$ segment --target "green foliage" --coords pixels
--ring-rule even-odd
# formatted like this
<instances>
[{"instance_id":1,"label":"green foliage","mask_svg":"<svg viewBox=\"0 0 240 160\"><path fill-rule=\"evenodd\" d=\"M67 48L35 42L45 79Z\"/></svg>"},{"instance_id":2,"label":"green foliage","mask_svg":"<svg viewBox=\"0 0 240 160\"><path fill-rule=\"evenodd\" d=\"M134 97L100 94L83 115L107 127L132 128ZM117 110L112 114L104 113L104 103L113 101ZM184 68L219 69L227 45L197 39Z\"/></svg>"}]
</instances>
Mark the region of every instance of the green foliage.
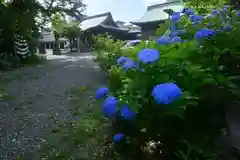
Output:
<instances>
[{"instance_id":1,"label":"green foliage","mask_svg":"<svg viewBox=\"0 0 240 160\"><path fill-rule=\"evenodd\" d=\"M79 22L77 21L73 21L73 22L66 24L65 29L64 27L63 35L68 38L71 39L73 39L79 37L81 34L81 30L79 26Z\"/></svg>"},{"instance_id":2,"label":"green foliage","mask_svg":"<svg viewBox=\"0 0 240 160\"><path fill-rule=\"evenodd\" d=\"M53 16L52 14L51 20L52 24L52 28L53 32L60 34L62 34L64 31L65 26L66 22L65 20L64 22L64 20L61 15L62 14L54 14Z\"/></svg>"},{"instance_id":3,"label":"green foliage","mask_svg":"<svg viewBox=\"0 0 240 160\"><path fill-rule=\"evenodd\" d=\"M81 30L79 26L79 21L73 21L71 22L66 24L64 28L63 34L62 34L63 36L68 38L70 41L70 48L72 52L75 43L74 42L78 37L79 39L82 33L81 34Z\"/></svg>"},{"instance_id":4,"label":"green foliage","mask_svg":"<svg viewBox=\"0 0 240 160\"><path fill-rule=\"evenodd\" d=\"M55 0L45 1L31 0L19 1L13 0L15 1L1 1L0 4L0 56L4 59L0 59L0 68L19 67L20 64L24 64L26 62L19 62L23 60L26 61L22 56L16 54L14 42L16 40L15 35L21 36L23 40L26 40L31 54L35 54L40 34L39 29L45 28L45 24L48 22L53 22L55 37L58 40L61 32L62 34L65 26L62 19L59 18L59 14L65 18L66 15L76 18L77 20L81 20L83 16L81 13L85 7L81 0L77 2L72 0ZM59 51L59 45L57 44L56 50ZM5 60L11 60L9 61Z\"/></svg>"},{"instance_id":5,"label":"green foliage","mask_svg":"<svg viewBox=\"0 0 240 160\"><path fill-rule=\"evenodd\" d=\"M32 65L39 64L45 61L46 59L46 57L33 54L34 55L30 55L25 58L24 57L21 61L22 65Z\"/></svg>"},{"instance_id":6,"label":"green foliage","mask_svg":"<svg viewBox=\"0 0 240 160\"><path fill-rule=\"evenodd\" d=\"M22 67L26 65L32 65L39 64L45 61L46 59L45 57L37 55L36 54L30 55L24 58L21 58L17 56L5 54L3 54L7 56L5 57L0 57L0 59L3 59L1 60L0 61L0 69L3 70L10 70L16 68Z\"/></svg>"},{"instance_id":7,"label":"green foliage","mask_svg":"<svg viewBox=\"0 0 240 160\"><path fill-rule=\"evenodd\" d=\"M34 18L37 14L37 10L34 4L35 3L20 1L13 1L13 2L1 4L0 5L1 10L0 11L0 20L1 18L0 27L0 54L2 53L6 53L14 55L14 47L13 43L14 39L14 34L16 33L22 36L27 40L31 40L34 36L34 38L38 38L38 33L37 35L38 30L36 25L35 22L36 22ZM27 9L31 7L31 10Z\"/></svg>"},{"instance_id":8,"label":"green foliage","mask_svg":"<svg viewBox=\"0 0 240 160\"><path fill-rule=\"evenodd\" d=\"M33 62L32 60L32 56L25 58L21 57L20 55L16 55L15 44L14 46L15 39L16 41L15 35L19 35L29 42L29 46L30 52L31 54L36 53L35 49L37 45L36 41L39 37L38 28L36 24L35 18L37 15L38 11L38 7L35 2L36 1L10 1L12 2L5 3L1 3L0 6L1 10L0 11L0 20L1 18L0 27L0 68L5 70L13 68L17 68L21 66L26 63ZM31 10L28 9L31 8Z\"/></svg>"},{"instance_id":9,"label":"green foliage","mask_svg":"<svg viewBox=\"0 0 240 160\"><path fill-rule=\"evenodd\" d=\"M98 39L101 45L95 48L97 53L103 50L109 51L105 54L97 54L99 62L109 65L109 88L112 95L117 97L121 102L129 105L131 109L138 114L132 122L124 121L119 117L112 123L116 132L123 132L127 136L124 141L115 145L116 149L121 153L136 159L172 159L189 160L208 159L214 160L219 158L220 154L227 151L221 151L216 143L216 138L222 135L222 130L227 128L225 117L225 112L226 108L239 99L239 79L234 77L238 76L239 70L238 66L240 54L239 50L240 30L240 18L235 16L235 11L224 13L231 17L231 21L223 21L220 16L204 19L202 23L192 25L187 16L182 17L181 21L178 23L177 28L183 28L187 31L184 35L180 35L182 40L190 40L187 42L178 43L167 45L159 45L153 41L147 45L143 43L133 49L127 50L126 52L120 51L116 53L116 48L112 51L106 49L105 42L110 42L113 40L105 39ZM172 104L166 105L157 105L152 96L151 93L154 86L166 82L174 82L182 89L183 93L181 98ZM217 30L222 28L223 23L227 22L233 27L231 32L224 31L218 33L209 40L205 39L196 40L194 37L195 33L206 26L210 22L214 22L212 29ZM137 59L138 52L145 48L157 49L160 53L160 59L155 63L146 65L141 63ZM144 68L144 71L138 68L129 70L124 72L114 59L121 56L126 56L140 63L140 68ZM149 142L153 142L155 147L151 151L147 149ZM173 24L168 20L163 28L168 28ZM159 34L168 34L166 30L158 29ZM104 49L98 49L104 46Z\"/></svg>"},{"instance_id":10,"label":"green foliage","mask_svg":"<svg viewBox=\"0 0 240 160\"><path fill-rule=\"evenodd\" d=\"M214 9L218 8L226 4L229 4L229 1L227 0L185 0L184 3L185 6L191 8L192 8L197 12L200 14L206 14L213 10Z\"/></svg>"},{"instance_id":11,"label":"green foliage","mask_svg":"<svg viewBox=\"0 0 240 160\"><path fill-rule=\"evenodd\" d=\"M52 15L61 13L63 15L67 15L81 21L83 17L82 11L83 12L86 6L81 0L75 1L77 0L37 0L37 4L39 4L39 10L41 14L41 18L46 22L46 21L50 21L50 19Z\"/></svg>"},{"instance_id":12,"label":"green foliage","mask_svg":"<svg viewBox=\"0 0 240 160\"><path fill-rule=\"evenodd\" d=\"M194 8L198 13L203 14L208 13L214 9L222 6L226 4L229 4L229 1L227 0L186 0L185 2L184 0L184 5L191 8Z\"/></svg>"},{"instance_id":13,"label":"green foliage","mask_svg":"<svg viewBox=\"0 0 240 160\"><path fill-rule=\"evenodd\" d=\"M123 41L118 40L114 41L109 35L104 35L100 36L93 37L94 39L95 44L94 49L95 52L93 53L96 55L97 59L100 63L100 67L104 70L112 68L110 67L115 64L117 59L121 54L121 52L124 52L120 49L123 47L124 43Z\"/></svg>"}]
</instances>

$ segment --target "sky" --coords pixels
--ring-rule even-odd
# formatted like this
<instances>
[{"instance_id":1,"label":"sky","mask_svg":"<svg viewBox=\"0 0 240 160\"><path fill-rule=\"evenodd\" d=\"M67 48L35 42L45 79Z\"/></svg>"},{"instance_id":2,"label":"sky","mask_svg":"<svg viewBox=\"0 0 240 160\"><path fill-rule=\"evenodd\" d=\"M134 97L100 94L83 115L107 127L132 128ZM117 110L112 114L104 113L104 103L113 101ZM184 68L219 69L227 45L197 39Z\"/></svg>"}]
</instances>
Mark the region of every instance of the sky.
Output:
<instances>
[{"instance_id":1,"label":"sky","mask_svg":"<svg viewBox=\"0 0 240 160\"><path fill-rule=\"evenodd\" d=\"M83 0L83 1L87 6L85 13L89 16L103 13L110 12L111 12L112 15L114 20L120 20L126 22L137 20L141 18L146 10L148 5L151 5L162 2L164 0L100 0Z\"/></svg>"}]
</instances>

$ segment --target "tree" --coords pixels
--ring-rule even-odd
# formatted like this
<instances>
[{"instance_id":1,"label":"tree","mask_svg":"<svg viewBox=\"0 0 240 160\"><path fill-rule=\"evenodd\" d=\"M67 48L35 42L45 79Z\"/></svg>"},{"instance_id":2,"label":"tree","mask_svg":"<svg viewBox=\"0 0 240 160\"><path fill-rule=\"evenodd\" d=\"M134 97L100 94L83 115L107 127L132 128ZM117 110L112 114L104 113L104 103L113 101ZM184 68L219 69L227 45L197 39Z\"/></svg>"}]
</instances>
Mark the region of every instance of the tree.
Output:
<instances>
[{"instance_id":1,"label":"tree","mask_svg":"<svg viewBox=\"0 0 240 160\"><path fill-rule=\"evenodd\" d=\"M82 20L83 16L82 12L85 7L81 0L0 0L0 66L3 61L8 63L9 59L14 59L12 64L16 64L17 60L18 62L24 57L28 57L28 53L36 53L36 49L40 35L39 31L49 25L45 25L48 23L52 24L55 35L56 42L55 47L55 53L60 53L59 45L59 41L60 33L63 32L63 25L62 20L64 20L64 17L69 16L73 17L78 20ZM27 55L22 56L22 53L27 53ZM61 17L60 20L57 16ZM22 46L24 42L24 47Z\"/></svg>"},{"instance_id":2,"label":"tree","mask_svg":"<svg viewBox=\"0 0 240 160\"><path fill-rule=\"evenodd\" d=\"M64 30L63 35L68 38L70 42L70 47L72 53L73 50L73 46L76 38L79 38L81 34L81 30L79 26L79 21L74 21L69 23L65 26Z\"/></svg>"},{"instance_id":3,"label":"tree","mask_svg":"<svg viewBox=\"0 0 240 160\"><path fill-rule=\"evenodd\" d=\"M37 14L38 10L38 6L36 2L37 1L31 0L11 0L13 1L5 2L1 1L0 6L1 6L0 13L0 37L1 41L0 46L0 53L7 53L13 55L14 55L14 47L15 35L20 35L25 39L29 41L33 39L37 39L39 35L38 33L38 29L36 25L36 21L35 18Z\"/></svg>"},{"instance_id":4,"label":"tree","mask_svg":"<svg viewBox=\"0 0 240 160\"><path fill-rule=\"evenodd\" d=\"M53 49L53 54L59 55L61 54L59 44L60 46L59 40L61 36L62 35L63 35L64 30L66 23L63 19L62 19L60 14L56 14L52 16L51 19L52 24L52 28L54 35L55 41Z\"/></svg>"},{"instance_id":5,"label":"tree","mask_svg":"<svg viewBox=\"0 0 240 160\"><path fill-rule=\"evenodd\" d=\"M229 5L229 0L184 0L184 3L188 6L193 7L201 14L208 13L214 9L215 8L222 7L223 5L228 3Z\"/></svg>"},{"instance_id":6,"label":"tree","mask_svg":"<svg viewBox=\"0 0 240 160\"><path fill-rule=\"evenodd\" d=\"M84 16L82 13L84 11L85 7L81 0L43 0L43 2L41 4L41 12L40 17L42 17L42 21L40 24L40 26L45 26L43 25L50 22L52 25L53 30L55 39L54 50L54 54L60 54L59 41L60 36L63 34L63 31L66 25L66 16L70 16L75 18L76 20L80 21L82 20Z\"/></svg>"},{"instance_id":7,"label":"tree","mask_svg":"<svg viewBox=\"0 0 240 160\"><path fill-rule=\"evenodd\" d=\"M44 26L46 23L51 22L51 16L57 13L58 15L59 13L63 16L65 16L67 15L74 18L79 21L82 21L84 17L85 16L81 13L85 10L86 5L82 3L82 0L43 0L39 0L39 5L40 12L39 16L41 20L40 26ZM41 4L40 2L41 1Z\"/></svg>"}]
</instances>

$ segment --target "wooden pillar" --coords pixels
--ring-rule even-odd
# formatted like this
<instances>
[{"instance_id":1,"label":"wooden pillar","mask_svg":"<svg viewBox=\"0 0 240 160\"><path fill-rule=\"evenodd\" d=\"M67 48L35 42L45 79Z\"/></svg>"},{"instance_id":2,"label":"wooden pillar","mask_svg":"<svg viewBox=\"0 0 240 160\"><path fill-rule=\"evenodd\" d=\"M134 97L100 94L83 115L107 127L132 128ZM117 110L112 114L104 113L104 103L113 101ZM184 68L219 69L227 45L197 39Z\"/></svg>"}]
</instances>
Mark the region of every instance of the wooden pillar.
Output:
<instances>
[{"instance_id":1,"label":"wooden pillar","mask_svg":"<svg viewBox=\"0 0 240 160\"><path fill-rule=\"evenodd\" d=\"M41 41L38 47L40 55L41 54L46 54L45 43L41 43Z\"/></svg>"}]
</instances>

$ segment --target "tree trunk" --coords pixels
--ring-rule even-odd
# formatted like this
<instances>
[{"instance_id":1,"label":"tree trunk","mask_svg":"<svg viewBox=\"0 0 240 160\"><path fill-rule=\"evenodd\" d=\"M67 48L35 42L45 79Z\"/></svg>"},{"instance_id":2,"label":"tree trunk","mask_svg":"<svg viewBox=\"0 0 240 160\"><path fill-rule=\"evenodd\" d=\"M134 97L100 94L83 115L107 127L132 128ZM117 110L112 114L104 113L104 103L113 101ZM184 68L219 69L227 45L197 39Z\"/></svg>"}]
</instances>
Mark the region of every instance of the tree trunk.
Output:
<instances>
[{"instance_id":1,"label":"tree trunk","mask_svg":"<svg viewBox=\"0 0 240 160\"><path fill-rule=\"evenodd\" d=\"M55 41L53 49L53 54L56 55L61 55L59 44L60 46L60 44L59 40L60 36L57 32L54 32Z\"/></svg>"}]
</instances>

